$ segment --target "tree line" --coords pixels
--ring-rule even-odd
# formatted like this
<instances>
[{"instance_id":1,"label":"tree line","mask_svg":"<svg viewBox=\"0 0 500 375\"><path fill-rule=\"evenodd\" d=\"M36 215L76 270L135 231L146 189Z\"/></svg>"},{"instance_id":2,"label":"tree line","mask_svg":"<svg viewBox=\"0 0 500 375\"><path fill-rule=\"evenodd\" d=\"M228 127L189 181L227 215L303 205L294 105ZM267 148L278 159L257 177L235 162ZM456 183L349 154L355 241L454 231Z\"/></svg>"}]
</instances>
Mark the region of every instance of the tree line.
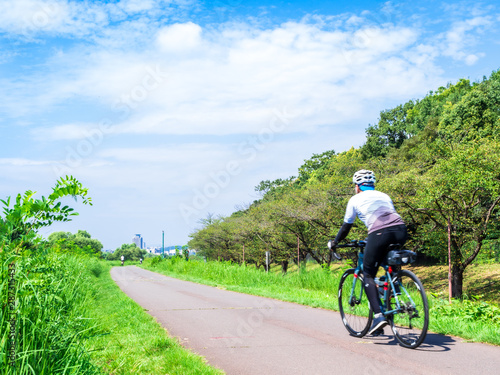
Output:
<instances>
[{"instance_id":1,"label":"tree line","mask_svg":"<svg viewBox=\"0 0 500 375\"><path fill-rule=\"evenodd\" d=\"M201 220L202 227L191 234L189 246L208 258L250 263L259 267L265 264L265 253L270 250L273 262L281 264L284 273L290 263L301 261L308 256L328 268L333 257L326 247L327 240L335 235L342 224L347 201L354 193L351 177L359 169L373 169L377 176L377 189L388 193L408 226L410 237L407 245L424 257L439 262L451 261L452 297L462 297L464 270L482 253L498 260L500 231L499 220L500 184L500 169L498 165L500 146L500 71L496 71L478 83L465 79L430 92L423 99L413 100L381 112L377 123L367 126L366 141L361 147L338 153L333 150L314 155L299 168L297 176L271 181L262 181L255 189L262 197L227 217L211 215ZM358 219L350 233L350 239L363 239L367 234L364 226Z\"/></svg>"}]
</instances>

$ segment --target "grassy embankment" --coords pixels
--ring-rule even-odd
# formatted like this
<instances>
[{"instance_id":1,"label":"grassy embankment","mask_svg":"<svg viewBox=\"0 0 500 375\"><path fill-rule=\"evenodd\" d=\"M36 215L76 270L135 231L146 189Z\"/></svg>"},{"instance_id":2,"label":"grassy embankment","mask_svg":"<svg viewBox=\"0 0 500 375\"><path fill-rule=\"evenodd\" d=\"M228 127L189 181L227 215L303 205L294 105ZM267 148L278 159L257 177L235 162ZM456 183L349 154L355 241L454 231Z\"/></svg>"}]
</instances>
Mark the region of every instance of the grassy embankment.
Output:
<instances>
[{"instance_id":1,"label":"grassy embankment","mask_svg":"<svg viewBox=\"0 0 500 375\"><path fill-rule=\"evenodd\" d=\"M121 292L109 275L111 264L92 258L47 252L42 250L16 258L15 287L9 283L8 271L14 257L6 257L6 252L0 252L2 307L0 317L1 332L0 339L0 374L5 375L110 374L222 374L220 370L213 369L200 357L186 350L174 339L149 315L142 308ZM11 313L4 308L11 306L4 303L15 289L15 306ZM17 333L15 342L9 339L9 328L14 320Z\"/></svg>"},{"instance_id":2,"label":"grassy embankment","mask_svg":"<svg viewBox=\"0 0 500 375\"><path fill-rule=\"evenodd\" d=\"M297 267L292 267L286 275L281 274L279 267L272 267L270 272L266 273L251 266L243 266L222 262L185 261L179 258L160 261L148 259L143 265L144 268L178 278L228 289L234 291L263 296L327 309L338 310L336 294L340 274L349 266L334 264L329 271L325 271L315 264L308 264L307 269L297 272ZM500 345L500 310L498 306L500 302L500 264L471 266L466 275L465 291L471 296L483 295L479 300L468 299L463 301L455 301L450 305L447 300L447 269L439 266L414 267L412 270L421 278L427 291L430 305L430 331L450 335L458 336L468 340Z\"/></svg>"}]
</instances>

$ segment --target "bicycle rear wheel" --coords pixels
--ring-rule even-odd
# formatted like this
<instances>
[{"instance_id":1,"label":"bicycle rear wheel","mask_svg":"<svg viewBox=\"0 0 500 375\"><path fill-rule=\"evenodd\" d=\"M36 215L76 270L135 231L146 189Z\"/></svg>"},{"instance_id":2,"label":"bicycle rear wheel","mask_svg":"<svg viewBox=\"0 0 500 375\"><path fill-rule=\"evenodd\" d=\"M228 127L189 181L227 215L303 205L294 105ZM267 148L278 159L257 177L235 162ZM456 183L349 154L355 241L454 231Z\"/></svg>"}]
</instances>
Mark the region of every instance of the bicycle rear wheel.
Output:
<instances>
[{"instance_id":1,"label":"bicycle rear wheel","mask_svg":"<svg viewBox=\"0 0 500 375\"><path fill-rule=\"evenodd\" d=\"M391 298L392 309L398 309L396 298L399 302L399 311L392 316L391 323L391 327L394 334L401 345L407 348L415 348L419 346L425 338L427 332L429 321L429 311L427 298L422 284L416 275L407 270L402 270L397 273L394 285L396 290L397 296Z\"/></svg>"},{"instance_id":2,"label":"bicycle rear wheel","mask_svg":"<svg viewBox=\"0 0 500 375\"><path fill-rule=\"evenodd\" d=\"M349 269L342 275L339 286L338 295L339 308L342 320L345 327L352 336L361 337L365 335L369 330L373 318L373 314L364 290L364 278L362 272L356 278L354 274L354 269Z\"/></svg>"}]
</instances>

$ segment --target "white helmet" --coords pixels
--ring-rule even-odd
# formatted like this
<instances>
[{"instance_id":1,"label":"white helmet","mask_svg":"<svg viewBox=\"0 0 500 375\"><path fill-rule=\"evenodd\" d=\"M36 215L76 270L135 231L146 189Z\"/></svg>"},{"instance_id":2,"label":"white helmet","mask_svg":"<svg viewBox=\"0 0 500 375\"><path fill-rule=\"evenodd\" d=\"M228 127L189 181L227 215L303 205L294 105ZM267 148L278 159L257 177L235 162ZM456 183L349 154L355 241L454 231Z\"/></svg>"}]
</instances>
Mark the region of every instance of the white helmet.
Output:
<instances>
[{"instance_id":1,"label":"white helmet","mask_svg":"<svg viewBox=\"0 0 500 375\"><path fill-rule=\"evenodd\" d=\"M374 184L376 183L376 179L373 171L363 169L356 172L353 177L353 183L358 185L363 184Z\"/></svg>"}]
</instances>

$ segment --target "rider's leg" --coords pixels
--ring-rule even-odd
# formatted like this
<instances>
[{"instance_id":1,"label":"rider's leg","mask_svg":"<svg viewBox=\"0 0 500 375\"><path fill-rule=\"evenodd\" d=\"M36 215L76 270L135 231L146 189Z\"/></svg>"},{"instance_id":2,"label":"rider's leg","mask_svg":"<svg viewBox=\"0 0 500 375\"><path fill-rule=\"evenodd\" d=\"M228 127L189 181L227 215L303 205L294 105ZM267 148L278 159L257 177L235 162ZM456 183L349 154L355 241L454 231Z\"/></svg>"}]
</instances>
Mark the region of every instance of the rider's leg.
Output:
<instances>
[{"instance_id":1,"label":"rider's leg","mask_svg":"<svg viewBox=\"0 0 500 375\"><path fill-rule=\"evenodd\" d=\"M373 233L368 236L367 245L364 252L363 265L363 270L365 286L365 291L373 311L376 314L381 313L381 306L380 308L377 286L374 280L380 264L385 256L385 241L381 241L384 237Z\"/></svg>"},{"instance_id":2,"label":"rider's leg","mask_svg":"<svg viewBox=\"0 0 500 375\"><path fill-rule=\"evenodd\" d=\"M380 313L381 311L379 303L377 286L374 280L380 265L383 261L387 253L388 246L392 244L399 243L403 246L407 238L407 231L405 225L400 225L396 226L388 227L368 234L367 243L364 253L363 266L363 271L365 279L365 288L369 302L375 314Z\"/></svg>"},{"instance_id":3,"label":"rider's leg","mask_svg":"<svg viewBox=\"0 0 500 375\"><path fill-rule=\"evenodd\" d=\"M368 334L374 334L387 324L387 321L381 312L377 287L374 279L380 265L383 261L387 253L388 245L395 243L399 243L403 245L407 237L406 227L403 225L385 228L380 230L370 233L367 239L367 245L364 252L363 270L365 283L365 290L374 314L374 322Z\"/></svg>"}]
</instances>

